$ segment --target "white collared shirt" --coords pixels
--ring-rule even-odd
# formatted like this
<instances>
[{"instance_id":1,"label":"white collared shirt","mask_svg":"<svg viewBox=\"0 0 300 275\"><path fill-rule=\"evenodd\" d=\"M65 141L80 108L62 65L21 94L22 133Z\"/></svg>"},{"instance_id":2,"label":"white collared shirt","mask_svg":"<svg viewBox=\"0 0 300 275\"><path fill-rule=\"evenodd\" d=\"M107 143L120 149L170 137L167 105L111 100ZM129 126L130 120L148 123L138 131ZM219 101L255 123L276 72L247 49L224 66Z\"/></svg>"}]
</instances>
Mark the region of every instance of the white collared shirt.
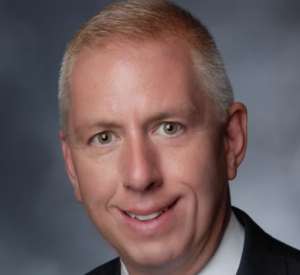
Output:
<instances>
[{"instance_id":1,"label":"white collared shirt","mask_svg":"<svg viewBox=\"0 0 300 275\"><path fill-rule=\"evenodd\" d=\"M219 245L217 249L213 255L203 268L196 275L236 275L241 259L244 243L245 231L243 227L236 218L236 217L232 210L230 220ZM121 275L129 275L129 274L123 262L121 260Z\"/></svg>"}]
</instances>

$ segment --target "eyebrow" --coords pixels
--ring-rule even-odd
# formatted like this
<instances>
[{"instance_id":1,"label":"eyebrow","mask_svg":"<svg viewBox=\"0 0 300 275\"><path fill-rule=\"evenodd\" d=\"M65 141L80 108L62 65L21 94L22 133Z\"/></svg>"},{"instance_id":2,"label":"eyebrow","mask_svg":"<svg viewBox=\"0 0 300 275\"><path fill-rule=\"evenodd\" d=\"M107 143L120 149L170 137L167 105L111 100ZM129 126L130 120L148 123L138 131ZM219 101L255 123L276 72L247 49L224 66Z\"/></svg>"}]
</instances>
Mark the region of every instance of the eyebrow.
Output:
<instances>
[{"instance_id":1,"label":"eyebrow","mask_svg":"<svg viewBox=\"0 0 300 275\"><path fill-rule=\"evenodd\" d=\"M166 119L173 117L180 117L192 119L200 119L202 116L202 111L200 108L190 107L180 107L178 108L177 108L166 110L159 112L147 120L147 122L154 121L156 121Z\"/></svg>"},{"instance_id":2,"label":"eyebrow","mask_svg":"<svg viewBox=\"0 0 300 275\"><path fill-rule=\"evenodd\" d=\"M178 117L188 119L192 122L203 120L203 110L200 108L192 106L194 107L181 107L162 111L155 114L145 120L143 124L148 124L152 122ZM75 127L75 138L80 140L84 138L85 134L88 132L96 131L98 129L115 129L122 128L121 124L117 122L110 120L104 120L106 119L98 120L98 119L94 121L90 121L86 123L83 123Z\"/></svg>"}]
</instances>

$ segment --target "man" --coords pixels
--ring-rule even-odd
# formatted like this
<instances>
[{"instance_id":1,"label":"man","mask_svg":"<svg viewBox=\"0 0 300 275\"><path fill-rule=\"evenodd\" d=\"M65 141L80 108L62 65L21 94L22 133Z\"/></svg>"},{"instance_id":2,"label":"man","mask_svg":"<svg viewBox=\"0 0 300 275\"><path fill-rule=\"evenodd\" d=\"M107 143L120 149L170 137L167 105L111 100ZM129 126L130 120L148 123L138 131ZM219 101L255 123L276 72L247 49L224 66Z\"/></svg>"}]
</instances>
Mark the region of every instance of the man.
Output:
<instances>
[{"instance_id":1,"label":"man","mask_svg":"<svg viewBox=\"0 0 300 275\"><path fill-rule=\"evenodd\" d=\"M233 103L233 93L219 54L211 36L203 25L186 11L171 3L162 0L120 1L104 9L82 27L68 46L62 64L59 93L62 148L68 174L75 191L75 198L83 204L89 216L100 233L116 250L121 257L93 270L88 274L152 274L221 275L238 274L300 274L300 252L268 236L242 211L231 207L228 180L234 179L246 152L247 136L247 109L242 103Z\"/></svg>"}]
</instances>

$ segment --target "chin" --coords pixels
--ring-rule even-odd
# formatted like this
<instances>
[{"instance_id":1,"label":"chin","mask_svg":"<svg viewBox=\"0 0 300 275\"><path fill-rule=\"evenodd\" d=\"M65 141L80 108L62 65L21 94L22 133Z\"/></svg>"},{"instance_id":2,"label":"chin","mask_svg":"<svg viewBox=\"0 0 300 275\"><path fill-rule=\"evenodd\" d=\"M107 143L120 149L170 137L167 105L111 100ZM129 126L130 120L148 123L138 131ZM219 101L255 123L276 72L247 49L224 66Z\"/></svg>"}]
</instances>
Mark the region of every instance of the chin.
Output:
<instances>
[{"instance_id":1,"label":"chin","mask_svg":"<svg viewBox=\"0 0 300 275\"><path fill-rule=\"evenodd\" d=\"M120 254L121 257L125 262L127 258L136 265L147 268L152 267L152 268L159 267L177 260L183 256L186 252L182 244L177 241L169 242L163 240L160 242L153 242L145 244L137 245L131 245L131 249L125 251L126 255L124 253Z\"/></svg>"}]
</instances>

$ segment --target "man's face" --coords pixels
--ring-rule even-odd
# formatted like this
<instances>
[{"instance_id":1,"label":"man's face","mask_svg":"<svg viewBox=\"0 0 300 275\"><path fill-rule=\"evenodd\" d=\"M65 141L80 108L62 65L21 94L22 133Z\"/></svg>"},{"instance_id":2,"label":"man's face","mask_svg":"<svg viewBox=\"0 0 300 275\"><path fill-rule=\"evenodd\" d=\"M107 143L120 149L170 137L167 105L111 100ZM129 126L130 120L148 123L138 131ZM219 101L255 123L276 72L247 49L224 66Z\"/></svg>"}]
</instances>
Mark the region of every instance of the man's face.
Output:
<instances>
[{"instance_id":1,"label":"man's face","mask_svg":"<svg viewBox=\"0 0 300 275\"><path fill-rule=\"evenodd\" d=\"M83 203L88 214L98 230L117 251L123 260L138 265L159 265L180 260L201 250L214 226L216 216L227 192L226 162L224 155L223 137L220 128L210 118L212 114L211 106L199 91L188 52L185 48L171 47L157 41L137 44L120 44L96 50L85 50L81 52L75 65L70 82L70 106L68 114L69 142L65 156L70 177L75 190L76 198Z\"/></svg>"}]
</instances>

